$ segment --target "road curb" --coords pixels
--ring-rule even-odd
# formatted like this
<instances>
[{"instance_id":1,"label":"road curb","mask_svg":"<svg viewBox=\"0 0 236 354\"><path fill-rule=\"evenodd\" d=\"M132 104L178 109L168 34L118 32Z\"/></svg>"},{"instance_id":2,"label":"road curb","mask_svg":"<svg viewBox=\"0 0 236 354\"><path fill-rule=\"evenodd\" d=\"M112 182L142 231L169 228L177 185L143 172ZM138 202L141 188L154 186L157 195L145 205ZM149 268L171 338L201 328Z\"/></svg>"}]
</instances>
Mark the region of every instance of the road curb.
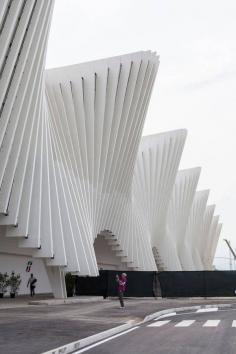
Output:
<instances>
[{"instance_id":1,"label":"road curb","mask_svg":"<svg viewBox=\"0 0 236 354\"><path fill-rule=\"evenodd\" d=\"M45 305L49 306L68 305L74 304L89 303L89 304L92 303L103 302L104 304L104 300L103 297L96 297L86 298L72 297L68 297L70 298L62 299L53 299L33 300L29 300L28 305L46 306ZM108 303L111 301L108 299L105 301Z\"/></svg>"},{"instance_id":2,"label":"road curb","mask_svg":"<svg viewBox=\"0 0 236 354\"><path fill-rule=\"evenodd\" d=\"M57 348L43 353L41 354L70 354L77 350L85 347L101 340L108 338L113 335L120 333L133 327L139 325L143 324L159 317L170 313L177 312L193 310L197 310L201 309L214 307L223 308L231 308L236 305L236 304L215 304L209 305L199 305L180 307L176 308L172 308L161 310L146 316L142 321L138 322L134 320L131 320L124 324L102 332L67 344L63 346Z\"/></svg>"},{"instance_id":3,"label":"road curb","mask_svg":"<svg viewBox=\"0 0 236 354\"><path fill-rule=\"evenodd\" d=\"M94 343L107 338L111 336L119 333L129 329L138 324L135 320L131 320L126 323L122 325L113 328L99 333L79 340L69 343L65 345L49 351L42 353L43 354L68 354L72 353L76 350L83 348Z\"/></svg>"},{"instance_id":4,"label":"road curb","mask_svg":"<svg viewBox=\"0 0 236 354\"><path fill-rule=\"evenodd\" d=\"M169 313L185 311L193 310L197 310L207 308L212 308L216 307L221 308L230 308L234 307L231 305L234 305L235 307L236 304L209 304L207 305L198 305L182 307L165 309L166 310L161 310L152 314L146 316L143 321L142 321L138 324L143 324L152 320L160 316L165 315Z\"/></svg>"}]
</instances>

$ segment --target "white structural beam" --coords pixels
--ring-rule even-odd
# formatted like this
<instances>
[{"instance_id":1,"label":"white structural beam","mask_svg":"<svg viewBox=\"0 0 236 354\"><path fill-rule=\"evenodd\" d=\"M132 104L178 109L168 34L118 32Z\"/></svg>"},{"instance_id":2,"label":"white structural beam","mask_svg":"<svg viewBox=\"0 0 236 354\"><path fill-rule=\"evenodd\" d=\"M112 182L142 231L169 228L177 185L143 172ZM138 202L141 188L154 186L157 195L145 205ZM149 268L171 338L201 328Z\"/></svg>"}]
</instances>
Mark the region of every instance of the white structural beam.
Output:
<instances>
[{"instance_id":1,"label":"white structural beam","mask_svg":"<svg viewBox=\"0 0 236 354\"><path fill-rule=\"evenodd\" d=\"M210 264L211 269L213 269L213 263L217 247L219 240L219 238L221 234L223 224L222 223L218 223L218 225L217 225L214 237L212 244L211 252L210 257L209 266Z\"/></svg>"},{"instance_id":2,"label":"white structural beam","mask_svg":"<svg viewBox=\"0 0 236 354\"><path fill-rule=\"evenodd\" d=\"M143 137L140 145L134 173L133 188L133 196L139 217L146 231L149 235L154 252L158 269L172 269L173 266L176 269L180 269L179 261L172 243L168 238L166 231L167 212L176 176L186 137L186 130L178 130L176 131L159 134Z\"/></svg>"},{"instance_id":3,"label":"white structural beam","mask_svg":"<svg viewBox=\"0 0 236 354\"><path fill-rule=\"evenodd\" d=\"M206 208L204 215L204 218L200 235L201 235L200 241L202 241L198 243L198 251L205 270L207 267L205 260L205 253L206 255L211 246L210 243L211 243L210 236L210 231L213 218L215 209L215 205L208 205Z\"/></svg>"},{"instance_id":4,"label":"white structural beam","mask_svg":"<svg viewBox=\"0 0 236 354\"><path fill-rule=\"evenodd\" d=\"M209 194L209 190L205 190L201 191L196 191L193 202L188 221L182 252L180 257L182 262L183 270L203 270L203 265L198 252L198 246L200 242L201 244L202 226L207 202Z\"/></svg>"},{"instance_id":5,"label":"white structural beam","mask_svg":"<svg viewBox=\"0 0 236 354\"><path fill-rule=\"evenodd\" d=\"M196 190L200 174L201 169L197 167L193 168L179 171L176 177L175 183L170 202L168 210L166 232L168 234L168 238L173 245L176 250L177 256L179 260L180 266L178 268L174 265L172 266L172 270L176 270L179 268L182 270L188 264L189 258L188 254L189 252L185 245L185 238L187 225Z\"/></svg>"},{"instance_id":6,"label":"white structural beam","mask_svg":"<svg viewBox=\"0 0 236 354\"><path fill-rule=\"evenodd\" d=\"M208 238L208 243L203 255L205 268L208 270L212 270L214 257L217 245L220 235L222 227L222 225L219 221L219 217L220 216L217 215L213 216L209 231Z\"/></svg>"}]
</instances>

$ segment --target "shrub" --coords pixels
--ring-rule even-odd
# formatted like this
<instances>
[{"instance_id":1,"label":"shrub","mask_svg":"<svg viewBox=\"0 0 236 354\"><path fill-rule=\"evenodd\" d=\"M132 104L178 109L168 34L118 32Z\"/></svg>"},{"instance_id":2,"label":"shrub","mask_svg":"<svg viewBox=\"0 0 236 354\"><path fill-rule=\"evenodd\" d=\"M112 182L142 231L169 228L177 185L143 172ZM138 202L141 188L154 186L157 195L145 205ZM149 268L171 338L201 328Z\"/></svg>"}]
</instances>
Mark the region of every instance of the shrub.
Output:
<instances>
[{"instance_id":1,"label":"shrub","mask_svg":"<svg viewBox=\"0 0 236 354\"><path fill-rule=\"evenodd\" d=\"M10 293L13 294L17 294L21 283L21 279L20 274L16 274L16 276L14 271L13 270L9 279Z\"/></svg>"},{"instance_id":2,"label":"shrub","mask_svg":"<svg viewBox=\"0 0 236 354\"><path fill-rule=\"evenodd\" d=\"M0 292L1 294L5 294L7 292L7 288L9 284L9 275L6 273L2 274L4 273L0 273Z\"/></svg>"}]
</instances>

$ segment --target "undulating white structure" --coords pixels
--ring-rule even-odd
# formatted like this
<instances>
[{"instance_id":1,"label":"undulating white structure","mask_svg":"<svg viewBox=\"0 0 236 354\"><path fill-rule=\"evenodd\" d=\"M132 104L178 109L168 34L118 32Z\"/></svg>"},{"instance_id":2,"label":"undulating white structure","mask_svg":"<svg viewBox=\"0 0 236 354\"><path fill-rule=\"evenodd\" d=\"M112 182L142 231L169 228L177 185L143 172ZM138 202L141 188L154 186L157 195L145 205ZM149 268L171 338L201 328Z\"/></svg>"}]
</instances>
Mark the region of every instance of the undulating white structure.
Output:
<instances>
[{"instance_id":1,"label":"undulating white structure","mask_svg":"<svg viewBox=\"0 0 236 354\"><path fill-rule=\"evenodd\" d=\"M97 275L97 267L93 244L98 234L104 234L116 247L121 256L121 262L127 267L141 269L154 269L155 265L153 260L151 247L147 243L143 233L134 227L135 222L132 216L132 180L135 161L151 92L158 66L158 57L150 52L142 52L129 55L46 71L46 94L48 109L49 130L52 138L52 150L56 160L55 167L56 179L60 185L59 178L62 173L61 183L65 185L65 196L68 207L67 212L71 227L66 240L60 245L59 250L65 248L63 265L70 271L91 275ZM57 243L61 241L68 227L66 222L61 232L62 238ZM115 240L112 234L116 236Z\"/></svg>"},{"instance_id":2,"label":"undulating white structure","mask_svg":"<svg viewBox=\"0 0 236 354\"><path fill-rule=\"evenodd\" d=\"M187 226L184 243L184 248L187 252L184 253L188 256L188 261L183 263L183 270L202 270L203 268L201 257L199 253L199 248L205 241L203 237L204 233L203 232L203 228L204 216L207 205L207 201L209 196L209 190L204 190L198 191L195 194L190 213ZM182 259L184 259L184 255L182 255Z\"/></svg>"},{"instance_id":3,"label":"undulating white structure","mask_svg":"<svg viewBox=\"0 0 236 354\"><path fill-rule=\"evenodd\" d=\"M139 211L139 215L143 221L144 227L149 233L158 269L180 270L181 266L176 251L176 244L174 236L167 231L167 219L168 207L173 189L186 137L186 130L175 131L143 137L140 146L135 169L133 184L134 203Z\"/></svg>"},{"instance_id":4,"label":"undulating white structure","mask_svg":"<svg viewBox=\"0 0 236 354\"><path fill-rule=\"evenodd\" d=\"M171 239L172 243L176 245L176 256L175 256L178 260L178 267L176 266L171 268L167 267L168 269L177 270L184 270L186 265L191 264L191 253L188 248L188 244L186 238L186 231L195 194L200 174L201 169L199 167L185 170L180 170L177 174L168 210L167 221L166 230L167 228L167 233Z\"/></svg>"},{"instance_id":5,"label":"undulating white structure","mask_svg":"<svg viewBox=\"0 0 236 354\"><path fill-rule=\"evenodd\" d=\"M208 191L196 192L200 169L196 168L178 172L179 165L186 137L186 130L180 130L141 138L144 123L160 59L152 51L141 52L45 71L45 59L48 35L53 8L53 0L2 0L0 4L0 242L0 271L9 271L9 262L14 270L22 259L21 268L30 259L34 259L32 269L45 285L44 291L52 291L56 297L66 297L64 274L68 272L81 275L96 276L99 269L160 270L186 270L211 269L221 227L207 203Z\"/></svg>"}]
</instances>

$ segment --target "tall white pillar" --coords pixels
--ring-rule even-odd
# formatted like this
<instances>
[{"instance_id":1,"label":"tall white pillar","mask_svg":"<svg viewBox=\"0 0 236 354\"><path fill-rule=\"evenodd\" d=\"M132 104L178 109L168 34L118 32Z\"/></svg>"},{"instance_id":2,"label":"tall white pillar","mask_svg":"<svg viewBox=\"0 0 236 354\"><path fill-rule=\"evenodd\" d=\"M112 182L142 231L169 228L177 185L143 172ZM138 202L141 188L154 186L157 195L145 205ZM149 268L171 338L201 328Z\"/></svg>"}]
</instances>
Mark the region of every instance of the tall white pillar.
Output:
<instances>
[{"instance_id":1,"label":"tall white pillar","mask_svg":"<svg viewBox=\"0 0 236 354\"><path fill-rule=\"evenodd\" d=\"M66 288L65 279L65 274L61 267L46 267L47 272L50 284L51 284L53 294L55 298L59 299L63 299L67 298Z\"/></svg>"}]
</instances>

